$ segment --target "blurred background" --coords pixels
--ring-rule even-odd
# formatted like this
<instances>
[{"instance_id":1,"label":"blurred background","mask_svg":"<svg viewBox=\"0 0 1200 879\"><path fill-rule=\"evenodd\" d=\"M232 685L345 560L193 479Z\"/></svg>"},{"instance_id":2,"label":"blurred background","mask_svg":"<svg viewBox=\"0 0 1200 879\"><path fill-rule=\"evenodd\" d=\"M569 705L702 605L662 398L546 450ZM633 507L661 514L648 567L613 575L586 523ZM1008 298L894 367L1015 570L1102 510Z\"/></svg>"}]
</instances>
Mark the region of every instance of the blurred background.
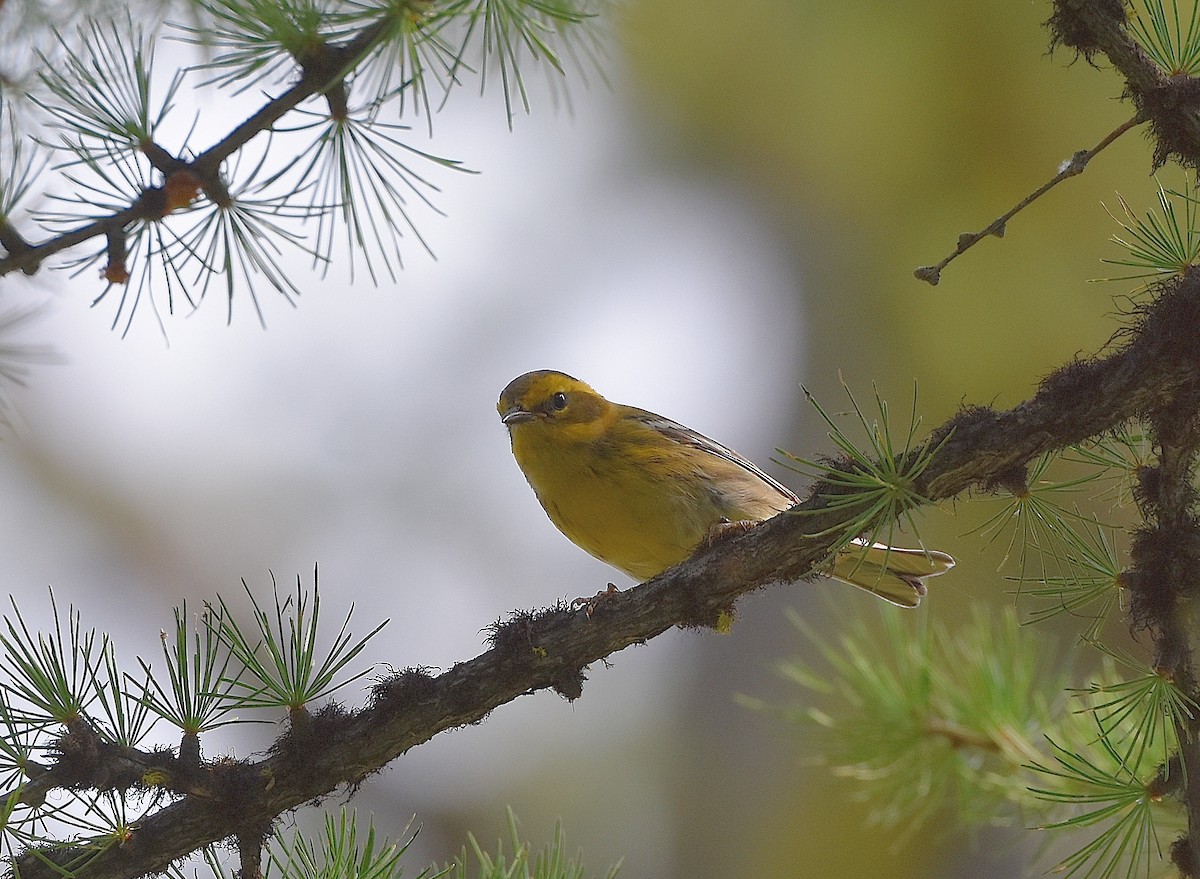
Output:
<instances>
[{"instance_id":1,"label":"blurred background","mask_svg":"<svg viewBox=\"0 0 1200 879\"><path fill-rule=\"evenodd\" d=\"M330 624L354 606L354 632L391 619L363 656L368 664L446 668L483 650L484 627L506 615L627 582L554 531L512 460L494 402L507 381L528 369L557 368L584 379L609 398L657 411L729 444L802 491L803 482L770 463L777 447L811 457L834 449L799 391L802 383L832 412L848 409L842 380L865 402L875 386L905 423L915 380L925 430L971 402L1007 407L1027 397L1048 370L1107 341L1124 284L1088 284L1110 274L1117 191L1139 208L1153 199L1149 148L1139 132L1127 134L1087 169L948 267L938 288L914 280L912 270L952 251L959 233L981 228L1132 114L1114 74L1047 50L1048 2L850 2L636 0L613 19L607 79L568 71L569 100L531 74L532 112L508 128L497 93L466 87L436 117L430 142L417 121L414 142L480 173L433 172L443 216L415 214L437 260L413 243L398 281L374 287L335 264L323 278L299 255L293 269L303 292L294 308L262 285L265 330L245 296L227 311L217 295L194 312L156 317L144 305L126 336L111 328L115 306L91 273L0 280L6 304L48 303L23 338L53 345L62 362L37 366L10 400L11 428L0 449L0 544L6 585L33 626L49 620L47 588L116 640L124 661L159 658L159 633L183 599L194 609L217 594L244 608L243 585L269 602L272 572L285 590L318 574ZM395 838L413 815L421 829L409 869L455 854L471 829L486 846L504 833L504 807L511 804L531 842L548 840L557 816L597 874L623 856L625 877L838 876L1010 876L1034 863L1039 839L1020 829L961 832L950 819L898 848L786 724L735 704L736 693L797 705L804 697L776 676L775 664L806 649L783 612L789 607L832 636L845 616L875 612L875 599L836 583L774 587L743 600L732 635L674 631L594 667L577 703L539 692L405 754L350 801ZM954 624L972 605L1012 603L995 551L971 531L996 508L974 500L927 511L921 522L926 544L956 554L959 568L935 582L919 613ZM246 756L270 744L271 727L225 731L205 744ZM200 145L220 138L233 111L200 95ZM361 705L358 683L340 697Z\"/></svg>"}]
</instances>

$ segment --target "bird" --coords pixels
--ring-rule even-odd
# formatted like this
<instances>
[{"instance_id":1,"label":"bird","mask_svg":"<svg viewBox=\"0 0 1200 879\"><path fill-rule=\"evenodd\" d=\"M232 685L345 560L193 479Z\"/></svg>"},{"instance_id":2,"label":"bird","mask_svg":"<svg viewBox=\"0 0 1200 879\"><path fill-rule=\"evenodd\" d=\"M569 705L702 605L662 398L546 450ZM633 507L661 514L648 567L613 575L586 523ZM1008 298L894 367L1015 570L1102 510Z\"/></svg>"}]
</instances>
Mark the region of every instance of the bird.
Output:
<instances>
[{"instance_id":1,"label":"bird","mask_svg":"<svg viewBox=\"0 0 1200 879\"><path fill-rule=\"evenodd\" d=\"M642 409L608 401L584 382L557 370L535 370L513 379L501 393L496 407L509 433L513 456L552 523L577 546L641 583L688 558L700 545L734 523L757 523L797 505L797 495L737 452L670 419ZM835 579L854 585L900 607L917 607L927 591L924 579L945 573L956 564L945 552L895 547L857 539L837 553L828 572Z\"/></svg>"}]
</instances>

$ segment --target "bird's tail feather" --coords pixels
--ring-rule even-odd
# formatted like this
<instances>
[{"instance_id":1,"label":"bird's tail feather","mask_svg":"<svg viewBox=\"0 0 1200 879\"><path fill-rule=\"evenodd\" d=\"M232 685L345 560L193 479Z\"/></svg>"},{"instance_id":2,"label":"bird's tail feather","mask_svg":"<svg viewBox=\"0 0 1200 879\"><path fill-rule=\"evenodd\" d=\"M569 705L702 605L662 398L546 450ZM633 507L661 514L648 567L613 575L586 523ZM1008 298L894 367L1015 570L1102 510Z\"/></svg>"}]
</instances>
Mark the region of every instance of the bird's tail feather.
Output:
<instances>
[{"instance_id":1,"label":"bird's tail feather","mask_svg":"<svg viewBox=\"0 0 1200 879\"><path fill-rule=\"evenodd\" d=\"M868 544L856 540L851 546L843 550L836 556L831 574L835 578L868 591L894 604L905 607L916 607L927 591L923 578L944 574L955 565L954 559L946 553L931 550L895 548L881 543Z\"/></svg>"}]
</instances>

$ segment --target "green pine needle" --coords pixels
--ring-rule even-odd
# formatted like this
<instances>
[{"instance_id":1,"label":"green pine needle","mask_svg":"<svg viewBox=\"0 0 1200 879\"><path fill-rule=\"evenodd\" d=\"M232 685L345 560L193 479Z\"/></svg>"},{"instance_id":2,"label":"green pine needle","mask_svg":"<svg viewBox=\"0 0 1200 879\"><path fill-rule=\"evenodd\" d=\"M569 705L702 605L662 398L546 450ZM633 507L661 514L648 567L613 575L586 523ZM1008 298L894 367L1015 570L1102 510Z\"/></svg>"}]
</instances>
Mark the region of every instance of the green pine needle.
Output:
<instances>
[{"instance_id":1,"label":"green pine needle","mask_svg":"<svg viewBox=\"0 0 1200 879\"><path fill-rule=\"evenodd\" d=\"M1027 623L1039 623L1061 614L1084 618L1089 623L1082 638L1086 641L1094 641L1103 625L1119 602L1122 572L1113 543L1115 530L1096 522L1080 522L1055 533L1061 538L1062 553L1055 559L1058 573L1046 573L1038 585L1024 586L1021 591L1023 597L1040 603L1028 613Z\"/></svg>"},{"instance_id":2,"label":"green pine needle","mask_svg":"<svg viewBox=\"0 0 1200 879\"><path fill-rule=\"evenodd\" d=\"M28 193L33 183L48 162L48 157L39 150L37 141L25 138L19 128L15 113L10 105L5 104L3 92L0 89L0 130L4 131L0 139L0 221L9 221L18 205Z\"/></svg>"},{"instance_id":3,"label":"green pine needle","mask_svg":"<svg viewBox=\"0 0 1200 879\"><path fill-rule=\"evenodd\" d=\"M820 667L800 658L780 664L780 674L805 689L824 696L818 704L807 694L798 707L780 712L815 738L813 749L838 777L848 780L851 794L869 804L871 821L886 827L898 845L915 836L948 808L969 824L1015 823L1018 809L1032 803L1021 767L1041 756L1035 744L1057 713L1063 680L1047 671L1049 664L1034 633L1017 625L1014 611L1008 609L999 615L978 610L966 625L952 628L892 613L880 612L877 622L857 619L837 641L825 639L792 613L792 621L821 654Z\"/></svg>"},{"instance_id":4,"label":"green pine needle","mask_svg":"<svg viewBox=\"0 0 1200 879\"><path fill-rule=\"evenodd\" d=\"M1108 879L1115 876L1147 875L1163 861L1163 851L1156 826L1157 812L1167 809L1156 801L1148 784L1141 779L1124 760L1102 728L1098 738L1088 752L1062 746L1051 740L1055 764L1034 763L1029 766L1053 786L1031 787L1032 793L1048 802L1080 807L1067 818L1043 825L1044 829L1066 829L1077 830L1098 826L1102 828L1096 836L1061 861L1055 870L1067 877L1079 876L1083 879Z\"/></svg>"},{"instance_id":5,"label":"green pine needle","mask_svg":"<svg viewBox=\"0 0 1200 879\"><path fill-rule=\"evenodd\" d=\"M83 220L100 220L128 207L129 194L139 192L155 184L155 172L141 153L117 150L99 155L89 154L86 144L81 144L70 170L62 172L62 178L69 185L64 193L50 193L47 197L48 204L37 208L32 214L38 222L56 231L65 232ZM69 269L95 258L76 256L67 260L65 266Z\"/></svg>"},{"instance_id":6,"label":"green pine needle","mask_svg":"<svg viewBox=\"0 0 1200 879\"><path fill-rule=\"evenodd\" d=\"M67 848L75 854L74 860L66 863L56 861L64 876L69 876L83 868L89 862L104 852L128 843L141 816L137 814L126 793L111 791L81 791L72 793L69 804L60 803L52 812L54 835L41 839L42 844L53 842L63 847L63 840L71 840Z\"/></svg>"},{"instance_id":7,"label":"green pine needle","mask_svg":"<svg viewBox=\"0 0 1200 879\"><path fill-rule=\"evenodd\" d=\"M10 704L9 695L0 688L0 792L7 792L13 789L24 780L26 769L34 758L40 737L41 730L39 726L30 724L16 714Z\"/></svg>"},{"instance_id":8,"label":"green pine needle","mask_svg":"<svg viewBox=\"0 0 1200 879\"><path fill-rule=\"evenodd\" d=\"M557 48L583 22L594 14L570 0L454 0L446 12L467 24L457 56L464 64L473 44L478 40L479 69L482 74L481 88L486 88L488 72L493 63L498 69L508 122L511 129L518 104L524 112L529 113L530 103L524 72L525 62L544 62L557 74L565 73Z\"/></svg>"},{"instance_id":9,"label":"green pine needle","mask_svg":"<svg viewBox=\"0 0 1200 879\"><path fill-rule=\"evenodd\" d=\"M41 79L48 92L48 97L33 96L33 100L49 114L59 139L42 141L46 146L70 152L74 162L110 163L118 155L129 156L137 153L144 141L153 140L159 127L165 119L182 84L183 72L178 70L168 82L161 97L155 97L154 42L127 12L123 20L116 18L104 24L93 18L77 28L76 38L79 45L72 45L62 34L56 34L60 51L52 57L39 53Z\"/></svg>"},{"instance_id":10,"label":"green pine needle","mask_svg":"<svg viewBox=\"0 0 1200 879\"><path fill-rule=\"evenodd\" d=\"M375 257L394 282L397 270L403 266L399 241L410 233L426 252L433 253L411 217L411 199L440 214L430 198L439 189L405 159L415 159L445 168L462 169L458 162L433 156L404 143L396 134L409 130L407 126L393 125L379 121L380 104L349 111L345 118L337 119L324 114L317 117L318 136L300 155L295 165L295 191L311 191L310 210L318 219L315 247L327 264L332 262L333 244L339 222L344 227L352 281L356 256L361 256L374 283L378 283Z\"/></svg>"},{"instance_id":11,"label":"green pine needle","mask_svg":"<svg viewBox=\"0 0 1200 879\"><path fill-rule=\"evenodd\" d=\"M282 879L392 879L401 875L400 861L417 835L415 831L410 833L411 825L402 832L408 838L403 844L377 838L373 818L368 824L364 839L360 839L356 813L343 807L336 813L325 814L324 834L318 839L297 830L290 843L275 843L271 848L263 879L269 879L276 870ZM435 879L445 871L434 873L430 867L416 875L416 879Z\"/></svg>"},{"instance_id":12,"label":"green pine needle","mask_svg":"<svg viewBox=\"0 0 1200 879\"><path fill-rule=\"evenodd\" d=\"M218 72L209 82L224 86L240 83L238 92L258 84L278 82L294 74L298 61L320 52L325 46L348 36L347 18L337 12L339 4L330 0L240 0L236 4L216 0L197 0L196 6L206 19L202 26L177 26L184 35L182 41L198 45L214 53L199 68Z\"/></svg>"},{"instance_id":13,"label":"green pine needle","mask_svg":"<svg viewBox=\"0 0 1200 879\"><path fill-rule=\"evenodd\" d=\"M45 313L41 306L30 307L11 306L0 310L0 423L4 423L9 403L6 393L14 386L24 386L31 365L62 362L51 346L30 343L23 338L25 329Z\"/></svg>"},{"instance_id":14,"label":"green pine needle","mask_svg":"<svg viewBox=\"0 0 1200 879\"><path fill-rule=\"evenodd\" d=\"M872 820L887 828L890 838L903 843L948 811L967 824L1037 821L1071 849L1056 871L1088 879L1145 874L1164 863L1160 840L1183 820L1178 801L1161 799L1162 773L1174 759L1176 730L1189 728L1197 707L1161 675L1130 659L1112 658L1089 688L1071 691L1088 702L1080 711L1063 711L1061 676L1050 674L1039 634L1018 625L1011 607L1000 615L978 609L969 622L951 627L881 612L879 626L857 619L838 640L825 639L793 614L793 621L820 653L820 664L795 659L780 665L781 674L807 691L797 707L776 710L816 739L810 749L870 807ZM1125 681L1117 677L1121 666L1135 670ZM763 709L764 702L742 698L743 703Z\"/></svg>"},{"instance_id":15,"label":"green pine needle","mask_svg":"<svg viewBox=\"0 0 1200 879\"><path fill-rule=\"evenodd\" d=\"M436 7L427 0L346 0L348 20L358 19L362 24L382 28L379 39L359 66L354 79L354 95L364 97L367 106L380 105L395 98L397 102L397 116L402 119L409 109L419 115L424 113L428 130L432 135L434 103L430 95L431 88L437 86L443 101L454 86L460 85L456 74L465 64L443 32L453 26L453 17L448 9Z\"/></svg>"},{"instance_id":16,"label":"green pine needle","mask_svg":"<svg viewBox=\"0 0 1200 879\"><path fill-rule=\"evenodd\" d=\"M561 821L556 821L552 842L535 854L521 838L512 808L506 808L511 856L505 854L505 843L500 839L494 855L484 850L473 834L468 833L468 843L452 866L454 879L554 879L585 879L586 873L581 854L571 857L566 852L566 843ZM603 879L615 879L620 869L619 863L609 868ZM468 870L468 862L474 862L474 870Z\"/></svg>"},{"instance_id":17,"label":"green pine needle","mask_svg":"<svg viewBox=\"0 0 1200 879\"><path fill-rule=\"evenodd\" d=\"M138 659L148 679L140 700L147 709L177 728L186 736L193 736L239 720L225 717L235 706L228 692L235 678L228 675L233 656L216 634L222 628L219 621L211 619L211 615L223 613L223 609L206 608L193 632L185 603L174 610L175 624L173 636L163 631L161 637L167 677L166 685L153 675L150 663Z\"/></svg>"},{"instance_id":18,"label":"green pine needle","mask_svg":"<svg viewBox=\"0 0 1200 879\"><path fill-rule=\"evenodd\" d=\"M221 206L208 202L182 216L195 216L194 223L182 233L175 233L170 225L160 224L172 238L170 244L147 255L146 263L154 264L153 256L158 256L172 267L173 273L180 278L194 270L195 280L182 286L193 309L207 294L210 283L224 283L228 320L232 321L234 297L239 289L248 294L261 325L265 326L265 317L255 289L264 281L292 305L299 294L288 260L288 252L306 254L319 264L326 258L303 243L303 236L292 227L293 223L315 217L321 209L298 202L294 194L270 194L279 175L275 174L263 179L266 161L271 152L269 142L255 166L242 178L236 160L229 174L231 181L229 202Z\"/></svg>"},{"instance_id":19,"label":"green pine needle","mask_svg":"<svg viewBox=\"0 0 1200 879\"><path fill-rule=\"evenodd\" d=\"M781 465L832 486L837 490L821 494L826 509L845 510L849 514L847 520L810 536L823 537L836 532L838 536L831 553L843 549L860 536L867 535L866 542L880 542L890 546L898 524L906 525L918 543L921 535L912 511L928 501L914 489L915 481L928 466L938 449L928 446L913 448L920 420L917 415L915 385L910 419L902 443L893 438L887 403L874 391L878 418L869 421L847 386L843 384L858 422L867 436L867 446L861 450L805 388L805 395L829 428L828 435L844 456L844 465L833 466L778 450L783 457Z\"/></svg>"},{"instance_id":20,"label":"green pine needle","mask_svg":"<svg viewBox=\"0 0 1200 879\"><path fill-rule=\"evenodd\" d=\"M11 863L15 856L32 842L21 819L16 813L20 805L21 788L17 788L0 797L0 857Z\"/></svg>"},{"instance_id":21,"label":"green pine needle","mask_svg":"<svg viewBox=\"0 0 1200 879\"><path fill-rule=\"evenodd\" d=\"M1181 19L1178 0L1132 0L1126 5L1129 12L1129 25L1135 39L1167 76L1182 74L1191 76L1200 71L1200 6L1193 2L1186 23Z\"/></svg>"},{"instance_id":22,"label":"green pine needle","mask_svg":"<svg viewBox=\"0 0 1200 879\"><path fill-rule=\"evenodd\" d=\"M137 747L150 731L155 719L141 696L150 685L149 672L141 684L121 673L116 660L115 651L111 642L106 638L102 644L103 664L106 679L98 684L98 699L101 715L98 719L97 728L101 735L120 746Z\"/></svg>"},{"instance_id":23,"label":"green pine needle","mask_svg":"<svg viewBox=\"0 0 1200 879\"><path fill-rule=\"evenodd\" d=\"M306 712L309 704L368 674L369 668L343 679L338 676L362 650L368 641L387 624L386 620L355 643L347 628L354 609L352 605L328 652L322 656L317 647L317 637L320 626L320 602L319 591L315 577L312 589L306 591L298 577L295 594L281 600L273 578L274 613L270 614L261 608L248 586L243 583L254 609L254 629L243 630L235 615L219 597L219 608L209 621L246 673L222 678L222 687L228 687L240 707L284 707L294 716Z\"/></svg>"},{"instance_id":24,"label":"green pine needle","mask_svg":"<svg viewBox=\"0 0 1200 879\"><path fill-rule=\"evenodd\" d=\"M51 589L50 596L54 629L48 634L31 634L14 598L10 597L14 614L4 617L4 630L0 630L0 647L4 648L0 661L0 671L6 678L4 684L12 701L9 705L15 717L34 725L53 723L70 724L81 719L85 708L99 696L96 691L100 674L101 653L106 649L107 639L103 639L98 650L95 630L82 630L80 612L72 606L67 611L66 632Z\"/></svg>"},{"instance_id":25,"label":"green pine needle","mask_svg":"<svg viewBox=\"0 0 1200 879\"><path fill-rule=\"evenodd\" d=\"M1104 259L1106 263L1138 269L1137 273L1103 280L1156 280L1181 274L1200 262L1200 228L1197 223L1198 198L1195 179L1186 180L1183 192L1166 189L1159 183L1157 190L1160 214L1151 209L1143 216L1136 215L1122 196L1116 195L1125 219L1107 211L1125 233L1112 236L1111 241L1128 251L1128 256L1118 259Z\"/></svg>"},{"instance_id":26,"label":"green pine needle","mask_svg":"<svg viewBox=\"0 0 1200 879\"><path fill-rule=\"evenodd\" d=\"M1056 453L1049 453L1038 458L1030 465L1023 490L1002 495L998 511L969 533L980 533L988 546L1008 534L1001 568L1015 560L1016 573L1014 578L1020 585L1031 581L1052 582L1059 570L1071 570L1072 553L1077 551L1070 536L1081 523L1086 525L1090 522L1076 510L1066 508L1061 495L1076 493L1100 476L1094 471L1072 479L1053 481L1046 478L1049 467L1057 458Z\"/></svg>"},{"instance_id":27,"label":"green pine needle","mask_svg":"<svg viewBox=\"0 0 1200 879\"><path fill-rule=\"evenodd\" d=\"M1097 477L1098 481L1111 481L1112 485L1106 491L1096 495L1095 499L1108 500L1113 507L1125 507L1133 502L1133 489L1140 471L1151 463L1153 454L1151 441L1143 425L1135 422L1123 425L1113 432L1076 446L1063 456L1065 460L1078 462L1098 469Z\"/></svg>"},{"instance_id":28,"label":"green pine needle","mask_svg":"<svg viewBox=\"0 0 1200 879\"><path fill-rule=\"evenodd\" d=\"M1103 676L1107 682L1091 684L1087 689L1073 691L1088 700L1088 705L1079 712L1091 712L1103 739L1133 775L1142 775L1158 766L1168 766L1171 755L1179 748L1178 731L1190 728L1199 706L1160 672L1133 658L1108 650L1109 667ZM1113 661L1136 672L1136 676L1128 680L1119 680L1112 665Z\"/></svg>"},{"instance_id":29,"label":"green pine needle","mask_svg":"<svg viewBox=\"0 0 1200 879\"><path fill-rule=\"evenodd\" d=\"M230 874L217 849L210 845L203 848L203 859L214 879L230 879ZM172 865L177 872L170 879L184 879L182 873L176 865ZM272 868L269 858L264 873Z\"/></svg>"}]
</instances>

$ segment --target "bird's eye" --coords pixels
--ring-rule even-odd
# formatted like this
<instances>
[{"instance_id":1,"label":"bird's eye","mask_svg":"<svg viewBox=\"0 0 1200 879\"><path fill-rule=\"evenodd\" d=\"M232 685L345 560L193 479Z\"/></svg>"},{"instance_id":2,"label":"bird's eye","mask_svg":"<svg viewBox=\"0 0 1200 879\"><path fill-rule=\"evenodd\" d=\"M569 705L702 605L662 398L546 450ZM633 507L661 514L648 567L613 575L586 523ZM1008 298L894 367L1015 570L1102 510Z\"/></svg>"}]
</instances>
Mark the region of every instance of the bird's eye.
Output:
<instances>
[{"instance_id":1,"label":"bird's eye","mask_svg":"<svg viewBox=\"0 0 1200 879\"><path fill-rule=\"evenodd\" d=\"M565 409L568 401L566 393L560 391L553 395L550 402L553 409L560 411Z\"/></svg>"}]
</instances>

